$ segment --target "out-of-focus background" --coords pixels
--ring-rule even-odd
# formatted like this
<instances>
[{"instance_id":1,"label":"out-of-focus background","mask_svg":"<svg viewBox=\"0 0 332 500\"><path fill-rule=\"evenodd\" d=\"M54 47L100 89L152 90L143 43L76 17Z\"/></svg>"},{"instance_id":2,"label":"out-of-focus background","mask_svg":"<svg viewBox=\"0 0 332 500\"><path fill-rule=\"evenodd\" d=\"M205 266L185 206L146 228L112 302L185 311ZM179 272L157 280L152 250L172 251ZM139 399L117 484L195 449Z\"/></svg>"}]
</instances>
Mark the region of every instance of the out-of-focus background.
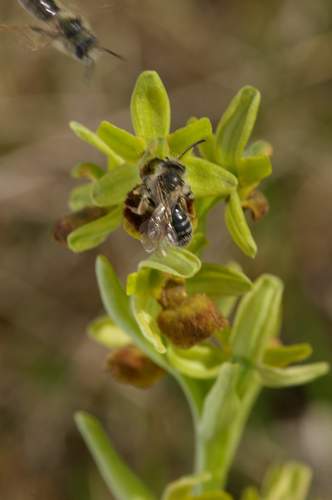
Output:
<instances>
[{"instance_id":1,"label":"out-of-focus background","mask_svg":"<svg viewBox=\"0 0 332 500\"><path fill-rule=\"evenodd\" d=\"M125 55L126 64L104 54L88 82L81 65L48 47L33 51L25 37L15 30L0 31L0 331L0 497L4 500L111 500L74 426L72 416L76 409L86 409L103 419L117 448L130 464L158 492L166 482L191 471L193 437L189 412L177 387L167 378L146 393L116 384L104 370L106 352L85 337L86 324L102 311L94 275L95 250L77 257L51 239L54 221L68 211L66 198L74 184L68 173L78 160L101 160L97 153L74 137L68 127L69 120L76 120L94 129L103 118L130 128L128 104L137 75L143 69L157 69L168 88L173 108L172 127L182 126L190 116L209 116L215 124L231 98L243 84L253 84L261 90L263 99L254 138L266 138L274 144L274 176L264 184L271 206L270 214L253 228L260 250L255 262L241 256L226 233L220 205L210 217L211 245L205 256L219 263L236 258L252 279L263 272L277 273L286 283L283 337L286 342L312 342L316 358L331 360L332 344L332 34L332 3L328 0L246 0L229 2L220 0L100 0L96 2L77 0L74 8L87 16L103 44ZM260 482L266 468L273 460L302 459L314 468L313 499L331 500L332 482L332 410L331 375L303 388L264 392L242 442L231 476L230 490L236 495L245 484ZM144 255L139 245L120 230L102 248L123 278ZM32 21L15 1L0 0L0 24L23 25Z\"/></svg>"}]
</instances>

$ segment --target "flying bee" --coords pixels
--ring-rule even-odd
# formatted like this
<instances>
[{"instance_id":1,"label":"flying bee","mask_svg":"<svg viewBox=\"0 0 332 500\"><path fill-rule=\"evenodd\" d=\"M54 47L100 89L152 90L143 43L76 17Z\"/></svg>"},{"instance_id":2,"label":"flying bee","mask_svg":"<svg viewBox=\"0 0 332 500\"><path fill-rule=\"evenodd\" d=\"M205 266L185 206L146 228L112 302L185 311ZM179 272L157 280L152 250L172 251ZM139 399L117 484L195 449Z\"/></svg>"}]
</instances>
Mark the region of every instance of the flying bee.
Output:
<instances>
[{"instance_id":1,"label":"flying bee","mask_svg":"<svg viewBox=\"0 0 332 500\"><path fill-rule=\"evenodd\" d=\"M63 7L55 0L18 0L19 4L36 19L43 22L47 28L35 26L30 26L29 29L48 38L57 49L69 55L79 61L89 65L94 63L99 52L104 52L112 55L118 58L123 59L121 55L107 48L100 46L96 36L91 30L89 24L80 16L71 12Z\"/></svg>"},{"instance_id":2,"label":"flying bee","mask_svg":"<svg viewBox=\"0 0 332 500\"><path fill-rule=\"evenodd\" d=\"M164 246L170 245L181 247L186 246L191 241L193 230L193 222L195 218L194 197L190 187L184 180L185 166L179 161L191 148L205 141L201 140L187 148L178 158L153 159L141 168L140 173L142 182L129 193L126 200L124 214L127 226L133 229L135 233L139 233L142 244L147 252L152 252L159 249L164 253Z\"/></svg>"}]
</instances>

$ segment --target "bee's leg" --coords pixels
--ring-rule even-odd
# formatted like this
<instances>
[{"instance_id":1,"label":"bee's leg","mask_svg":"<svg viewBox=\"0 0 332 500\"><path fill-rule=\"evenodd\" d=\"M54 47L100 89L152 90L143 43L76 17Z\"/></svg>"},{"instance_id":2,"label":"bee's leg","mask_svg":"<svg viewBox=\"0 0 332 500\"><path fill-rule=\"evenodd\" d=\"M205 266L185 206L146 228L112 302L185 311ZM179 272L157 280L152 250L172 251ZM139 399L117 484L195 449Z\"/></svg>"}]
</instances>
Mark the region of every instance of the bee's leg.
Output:
<instances>
[{"instance_id":1,"label":"bee's leg","mask_svg":"<svg viewBox=\"0 0 332 500\"><path fill-rule=\"evenodd\" d=\"M130 209L132 212L138 215L142 215L146 213L149 208L150 210L150 203L148 198L149 197L143 196L139 203L137 207L132 207L131 205Z\"/></svg>"}]
</instances>

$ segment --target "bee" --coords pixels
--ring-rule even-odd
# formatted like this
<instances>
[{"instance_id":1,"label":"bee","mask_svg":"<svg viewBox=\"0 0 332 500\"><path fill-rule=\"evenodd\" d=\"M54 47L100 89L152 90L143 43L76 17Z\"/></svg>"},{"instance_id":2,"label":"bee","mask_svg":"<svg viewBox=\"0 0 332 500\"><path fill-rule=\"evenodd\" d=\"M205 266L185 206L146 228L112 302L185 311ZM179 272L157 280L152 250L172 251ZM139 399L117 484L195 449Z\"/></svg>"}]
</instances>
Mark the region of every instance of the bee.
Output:
<instances>
[{"instance_id":1,"label":"bee","mask_svg":"<svg viewBox=\"0 0 332 500\"><path fill-rule=\"evenodd\" d=\"M54 0L18 0L19 4L36 19L42 21L48 28L44 28L36 26L29 26L31 30L48 38L57 49L69 55L79 61L89 65L93 64L99 52L104 52L112 55L118 58L123 59L121 55L107 48L100 46L96 36L91 30L89 24L80 16L64 8Z\"/></svg>"},{"instance_id":2,"label":"bee","mask_svg":"<svg viewBox=\"0 0 332 500\"><path fill-rule=\"evenodd\" d=\"M193 222L195 218L194 197L190 187L184 180L185 167L180 160L191 148L205 141L201 140L187 148L178 158L154 158L140 169L141 184L135 187L128 195L125 204L124 216L128 227L139 233L140 239L145 250L150 253L158 249L165 253L165 246L170 245L178 247L184 247L191 241L193 230Z\"/></svg>"}]
</instances>

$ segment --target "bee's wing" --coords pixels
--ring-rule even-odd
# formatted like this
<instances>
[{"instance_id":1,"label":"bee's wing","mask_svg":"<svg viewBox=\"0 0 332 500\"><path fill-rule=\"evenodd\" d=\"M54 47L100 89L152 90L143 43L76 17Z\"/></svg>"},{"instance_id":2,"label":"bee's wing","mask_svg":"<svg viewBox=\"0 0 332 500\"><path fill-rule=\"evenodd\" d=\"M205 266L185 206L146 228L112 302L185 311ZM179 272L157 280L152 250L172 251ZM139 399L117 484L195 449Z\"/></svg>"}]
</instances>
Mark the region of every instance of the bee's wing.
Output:
<instances>
[{"instance_id":1,"label":"bee's wing","mask_svg":"<svg viewBox=\"0 0 332 500\"><path fill-rule=\"evenodd\" d=\"M160 241L166 236L166 232L168 223L167 210L163 204L159 204L152 214L150 218L141 225L140 230L142 236L141 240L145 250L150 253L156 250L159 246Z\"/></svg>"}]
</instances>

